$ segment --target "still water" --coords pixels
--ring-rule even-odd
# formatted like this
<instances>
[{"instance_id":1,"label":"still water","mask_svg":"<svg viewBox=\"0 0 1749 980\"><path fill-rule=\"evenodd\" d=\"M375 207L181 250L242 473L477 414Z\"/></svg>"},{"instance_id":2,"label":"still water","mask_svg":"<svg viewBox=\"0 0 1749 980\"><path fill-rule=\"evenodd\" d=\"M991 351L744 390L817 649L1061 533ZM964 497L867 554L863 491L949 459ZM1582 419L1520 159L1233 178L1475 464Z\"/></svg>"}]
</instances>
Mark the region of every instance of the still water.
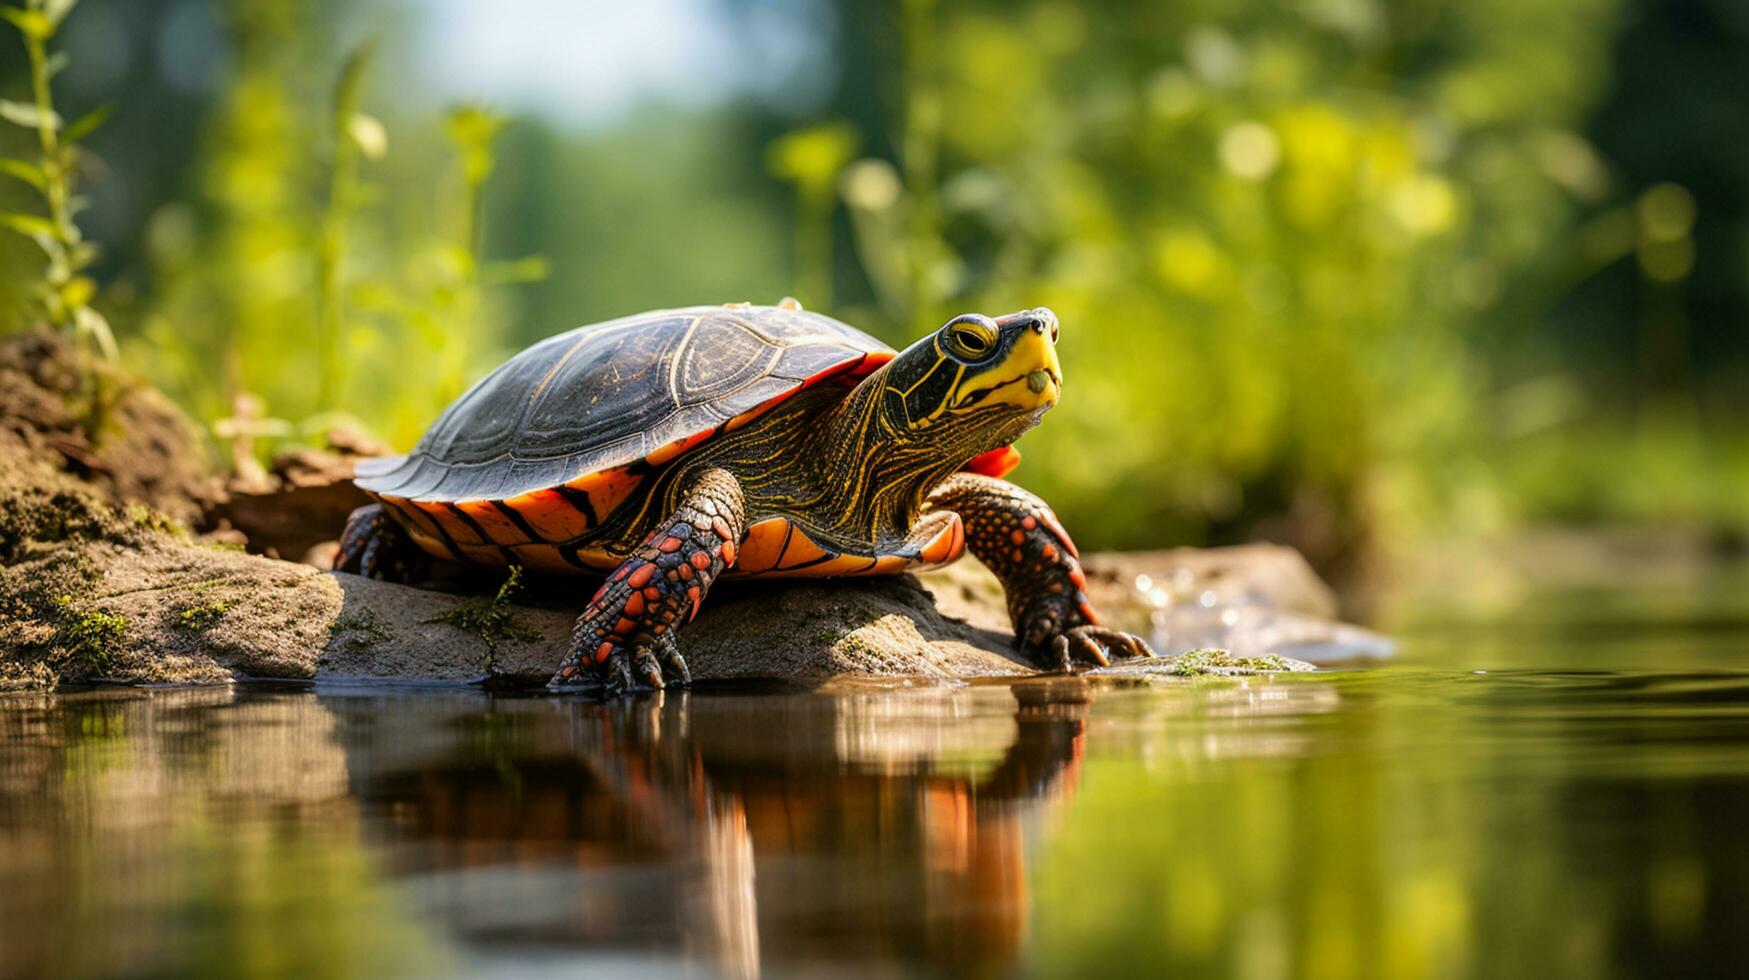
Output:
<instances>
[{"instance_id":1,"label":"still water","mask_svg":"<svg viewBox=\"0 0 1749 980\"><path fill-rule=\"evenodd\" d=\"M1278 678L1175 680L1128 686L1064 679L950 688L695 691L610 704L439 688L241 686L226 690L105 691L0 699L0 976L742 976L1239 976L1568 977L1749 974L1749 615L1672 593L1570 593L1488 623L1427 616L1402 628L1403 654L1388 665Z\"/></svg>"}]
</instances>

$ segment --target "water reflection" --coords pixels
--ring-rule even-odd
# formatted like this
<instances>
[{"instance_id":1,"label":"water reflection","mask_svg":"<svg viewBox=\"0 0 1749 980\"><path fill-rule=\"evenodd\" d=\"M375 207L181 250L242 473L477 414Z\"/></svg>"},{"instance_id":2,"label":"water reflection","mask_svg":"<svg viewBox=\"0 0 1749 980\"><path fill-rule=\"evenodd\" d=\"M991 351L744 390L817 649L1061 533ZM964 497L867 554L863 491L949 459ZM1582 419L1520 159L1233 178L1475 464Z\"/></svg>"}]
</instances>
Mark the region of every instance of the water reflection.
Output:
<instances>
[{"instance_id":1,"label":"water reflection","mask_svg":"<svg viewBox=\"0 0 1749 980\"><path fill-rule=\"evenodd\" d=\"M1666 658L1660 673L1580 668L1589 646L1535 652L1567 669L1473 668L1497 649L1368 671L1278 678L1136 684L1053 679L1007 685L786 692L711 689L607 704L443 689L273 688L95 693L0 700L0 976L413 976L636 971L712 976L913 975L1575 976L1749 973L1738 935L1749 909L1749 854L1739 830L1749 813L1749 675L1717 668L1718 649L1641 651Z\"/></svg>"},{"instance_id":2,"label":"water reflection","mask_svg":"<svg viewBox=\"0 0 1749 980\"><path fill-rule=\"evenodd\" d=\"M373 697L327 698L351 758L352 790L365 807L384 813L404 854L396 870L415 886L423 910L470 944L567 945L641 950L711 963L727 975L751 975L762 960L787 964L915 961L957 973L1011 961L1021 949L1028 909L1025 827L1035 811L1071 786L1084 740L1088 697L1080 681L1057 681L1018 687L849 691L831 695L659 695L608 707L588 702L500 701L485 710L463 699L451 703L456 713L391 711Z\"/></svg>"},{"instance_id":3,"label":"water reflection","mask_svg":"<svg viewBox=\"0 0 1749 980\"><path fill-rule=\"evenodd\" d=\"M415 974L442 968L442 943L415 921L384 882L364 844L363 819L348 787L346 754L335 739L336 717L314 697L212 689L167 692L120 692L4 699L0 714L0 975L57 977L99 975L292 975Z\"/></svg>"}]
</instances>

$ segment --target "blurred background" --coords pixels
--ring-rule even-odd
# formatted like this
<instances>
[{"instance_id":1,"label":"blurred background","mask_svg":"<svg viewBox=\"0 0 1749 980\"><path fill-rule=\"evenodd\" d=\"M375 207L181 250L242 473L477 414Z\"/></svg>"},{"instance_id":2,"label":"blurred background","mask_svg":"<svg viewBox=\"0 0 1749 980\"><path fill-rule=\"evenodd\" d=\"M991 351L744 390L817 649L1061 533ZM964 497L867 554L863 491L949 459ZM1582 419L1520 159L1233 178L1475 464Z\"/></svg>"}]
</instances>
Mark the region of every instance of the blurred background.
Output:
<instances>
[{"instance_id":1,"label":"blurred background","mask_svg":"<svg viewBox=\"0 0 1749 980\"><path fill-rule=\"evenodd\" d=\"M1749 7L1736 0L1187 0L1183 2L990 2L422 0L82 0L28 0L0 40L0 206L13 233L0 233L0 331L60 322L170 393L206 426L237 428L238 395L258 397L263 456L349 420L402 449L471 381L527 342L580 324L656 307L794 297L900 345L958 313L1050 305L1062 316L1066 399L1026 441L1018 480L1049 498L1088 548L1130 548L1272 539L1299 545L1327 572L1351 571L1382 551L1557 525L1670 529L1733 550L1749 530ZM78 145L64 174L43 171L41 79L49 81L57 140Z\"/></svg>"}]
</instances>

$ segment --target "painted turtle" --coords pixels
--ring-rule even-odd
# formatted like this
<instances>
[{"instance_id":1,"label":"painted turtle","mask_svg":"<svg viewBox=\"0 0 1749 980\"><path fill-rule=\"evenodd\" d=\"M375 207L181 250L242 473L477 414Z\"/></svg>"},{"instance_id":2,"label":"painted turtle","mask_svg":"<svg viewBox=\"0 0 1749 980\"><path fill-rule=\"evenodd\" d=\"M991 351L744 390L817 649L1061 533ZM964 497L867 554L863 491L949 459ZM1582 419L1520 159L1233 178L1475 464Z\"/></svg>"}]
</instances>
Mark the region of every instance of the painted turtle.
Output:
<instances>
[{"instance_id":1,"label":"painted turtle","mask_svg":"<svg viewBox=\"0 0 1749 980\"><path fill-rule=\"evenodd\" d=\"M611 573L577 621L568 655L550 683L556 689L604 684L610 692L689 679L675 639L718 577L844 576L889 574L953 562L968 548L1001 579L1020 648L1045 668L1066 669L1072 660L1106 663L1109 655L1152 655L1141 639L1097 624L1074 545L1044 501L1000 478L1019 460L1011 444L1056 403L1060 389L1057 317L1042 307L1005 316L961 315L899 354L851 326L786 302L776 307L733 305L645 313L571 331L539 342L501 365L449 407L408 455L362 462L356 482L379 501L350 515L336 568L381 579L411 580L422 575L427 557L559 572Z\"/></svg>"}]
</instances>

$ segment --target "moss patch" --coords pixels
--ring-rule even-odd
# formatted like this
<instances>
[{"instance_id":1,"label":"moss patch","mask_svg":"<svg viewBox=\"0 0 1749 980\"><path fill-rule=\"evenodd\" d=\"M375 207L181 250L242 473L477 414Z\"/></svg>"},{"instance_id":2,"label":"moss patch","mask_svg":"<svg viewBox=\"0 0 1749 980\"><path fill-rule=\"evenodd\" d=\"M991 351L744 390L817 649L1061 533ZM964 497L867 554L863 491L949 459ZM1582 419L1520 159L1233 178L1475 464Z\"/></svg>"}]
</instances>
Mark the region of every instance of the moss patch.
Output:
<instances>
[{"instance_id":1,"label":"moss patch","mask_svg":"<svg viewBox=\"0 0 1749 980\"><path fill-rule=\"evenodd\" d=\"M138 503L130 503L126 505L124 514L126 521L134 527L144 531L164 534L177 540L186 541L190 536L186 527L177 521L150 508Z\"/></svg>"},{"instance_id":2,"label":"moss patch","mask_svg":"<svg viewBox=\"0 0 1749 980\"><path fill-rule=\"evenodd\" d=\"M116 646L125 638L127 626L125 617L94 609L77 611L69 595L58 602L65 611L56 639L68 655L81 666L88 677L102 676L109 669Z\"/></svg>"},{"instance_id":3,"label":"moss patch","mask_svg":"<svg viewBox=\"0 0 1749 980\"><path fill-rule=\"evenodd\" d=\"M226 598L185 608L176 614L174 625L176 629L193 632L203 631L216 623L232 606L232 602Z\"/></svg>"},{"instance_id":4,"label":"moss patch","mask_svg":"<svg viewBox=\"0 0 1749 980\"><path fill-rule=\"evenodd\" d=\"M1179 676L1196 676L1221 670L1270 671L1285 671L1293 668L1280 656L1271 654L1255 657L1236 657L1227 650L1215 648L1206 648L1188 651L1174 659L1170 673Z\"/></svg>"},{"instance_id":5,"label":"moss patch","mask_svg":"<svg viewBox=\"0 0 1749 980\"><path fill-rule=\"evenodd\" d=\"M511 566L508 576L491 600L477 598L463 603L427 621L450 625L477 635L486 643L487 650L481 667L490 674L494 669L497 644L506 640L535 641L540 639L539 632L515 621L513 600L522 589L522 569L518 566Z\"/></svg>"}]
</instances>

